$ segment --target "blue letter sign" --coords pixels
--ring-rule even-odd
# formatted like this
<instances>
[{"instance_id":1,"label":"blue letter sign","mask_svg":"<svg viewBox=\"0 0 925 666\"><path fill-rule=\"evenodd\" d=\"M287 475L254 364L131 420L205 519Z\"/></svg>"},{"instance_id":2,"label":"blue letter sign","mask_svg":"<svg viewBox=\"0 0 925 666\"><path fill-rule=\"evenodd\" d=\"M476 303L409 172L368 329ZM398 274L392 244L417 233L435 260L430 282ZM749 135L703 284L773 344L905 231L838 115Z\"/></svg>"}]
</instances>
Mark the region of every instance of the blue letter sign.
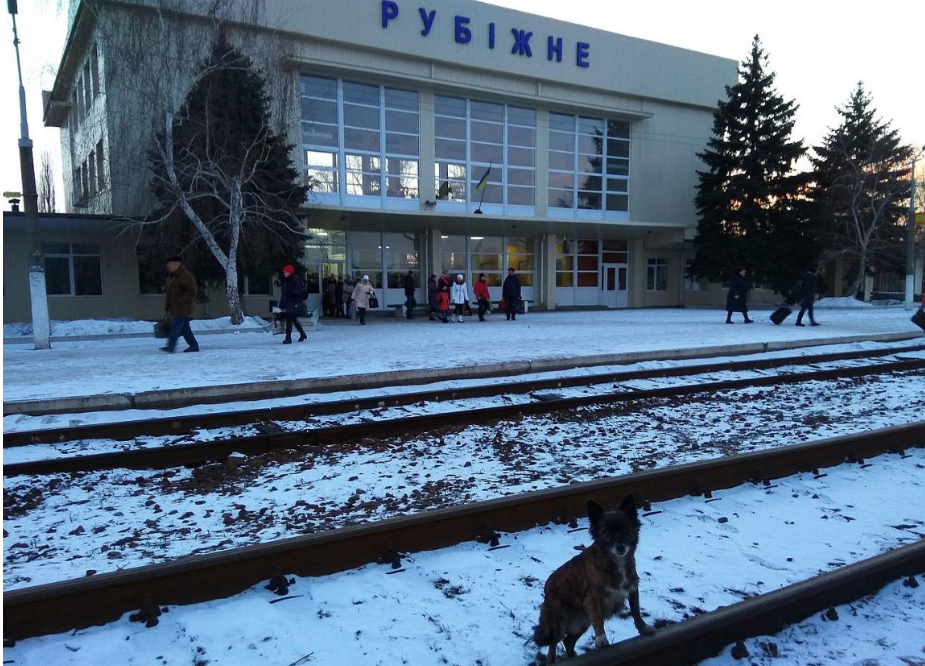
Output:
<instances>
[{"instance_id":1,"label":"blue letter sign","mask_svg":"<svg viewBox=\"0 0 925 666\"><path fill-rule=\"evenodd\" d=\"M529 41L533 33L524 31L525 30L512 29L511 31L514 38L514 45L511 51L512 54L525 55L528 57L532 57L532 53L530 48Z\"/></svg>"},{"instance_id":2,"label":"blue letter sign","mask_svg":"<svg viewBox=\"0 0 925 666\"><path fill-rule=\"evenodd\" d=\"M391 0L383 0L381 4L382 27L387 29L389 21L397 17L399 13L399 9L397 3Z\"/></svg>"},{"instance_id":3,"label":"blue letter sign","mask_svg":"<svg viewBox=\"0 0 925 666\"><path fill-rule=\"evenodd\" d=\"M432 10L428 13L424 7L420 7L419 11L424 27L420 34L423 36L427 36L430 32L434 22L436 13L436 10Z\"/></svg>"}]
</instances>

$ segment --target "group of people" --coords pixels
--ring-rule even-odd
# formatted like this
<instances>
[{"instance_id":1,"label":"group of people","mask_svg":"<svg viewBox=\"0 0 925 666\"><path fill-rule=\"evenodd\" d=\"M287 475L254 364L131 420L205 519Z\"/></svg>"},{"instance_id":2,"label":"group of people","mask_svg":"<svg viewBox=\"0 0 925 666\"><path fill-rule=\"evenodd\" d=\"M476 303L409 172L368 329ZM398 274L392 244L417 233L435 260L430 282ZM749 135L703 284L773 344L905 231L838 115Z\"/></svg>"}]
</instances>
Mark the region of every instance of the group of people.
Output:
<instances>
[{"instance_id":1,"label":"group of people","mask_svg":"<svg viewBox=\"0 0 925 666\"><path fill-rule=\"evenodd\" d=\"M453 322L464 322L463 316L467 311L471 312L469 289L463 274L457 274L456 279L451 282L449 276L445 274L439 276L432 274L428 281L428 295L429 317L430 321ZM521 285L514 269L510 268L502 286L502 297L507 320L516 320L517 307L521 298ZM486 275L481 272L473 292L478 308L478 321L485 322L485 315L491 312L491 301ZM406 303L410 319L413 306L413 281L410 291L406 282L406 296L410 298Z\"/></svg>"},{"instance_id":2,"label":"group of people","mask_svg":"<svg viewBox=\"0 0 925 666\"><path fill-rule=\"evenodd\" d=\"M743 314L745 324L755 323L748 315L747 296L751 286L746 276L746 270L745 266L739 266L730 275L726 306L727 314L726 324L733 324L732 315L736 312ZM802 320L807 313L811 326L819 326L814 317L813 309L817 291L817 272L813 269L808 269L802 276L800 287L801 307L796 320L796 326L805 327Z\"/></svg>"}]
</instances>

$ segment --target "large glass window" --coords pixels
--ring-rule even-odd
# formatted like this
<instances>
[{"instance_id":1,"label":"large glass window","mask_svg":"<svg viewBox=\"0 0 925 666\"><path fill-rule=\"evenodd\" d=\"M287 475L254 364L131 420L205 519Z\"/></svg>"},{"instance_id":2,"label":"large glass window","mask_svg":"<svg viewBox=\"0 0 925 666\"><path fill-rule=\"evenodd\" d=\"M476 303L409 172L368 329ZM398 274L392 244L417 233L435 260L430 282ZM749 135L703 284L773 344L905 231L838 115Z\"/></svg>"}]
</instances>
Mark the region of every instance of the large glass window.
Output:
<instances>
[{"instance_id":1,"label":"large glass window","mask_svg":"<svg viewBox=\"0 0 925 666\"><path fill-rule=\"evenodd\" d=\"M420 263L422 236L415 233L383 233L385 266L387 273L388 286L392 289L403 289L406 275L410 269L415 279L416 286L420 286Z\"/></svg>"},{"instance_id":2,"label":"large glass window","mask_svg":"<svg viewBox=\"0 0 925 666\"><path fill-rule=\"evenodd\" d=\"M649 258L647 261L647 291L667 291L668 287L668 277L667 275L669 260L665 258Z\"/></svg>"},{"instance_id":3,"label":"large glass window","mask_svg":"<svg viewBox=\"0 0 925 666\"><path fill-rule=\"evenodd\" d=\"M566 239L557 242L556 273L556 287L597 287L599 282L599 275L600 243L596 240L586 240L580 239L576 241Z\"/></svg>"},{"instance_id":4,"label":"large glass window","mask_svg":"<svg viewBox=\"0 0 925 666\"><path fill-rule=\"evenodd\" d=\"M511 237L507 239L507 264L508 268L514 268L517 273L520 282L522 286L527 287L533 286L534 271L535 263L535 242L533 238L525 238Z\"/></svg>"},{"instance_id":5,"label":"large glass window","mask_svg":"<svg viewBox=\"0 0 925 666\"><path fill-rule=\"evenodd\" d=\"M441 272L452 277L459 273L465 274L467 267L467 241L466 236L451 236L441 236Z\"/></svg>"},{"instance_id":6,"label":"large glass window","mask_svg":"<svg viewBox=\"0 0 925 666\"><path fill-rule=\"evenodd\" d=\"M549 188L548 203L551 208L624 212L628 210L629 142L629 123L589 117L549 113Z\"/></svg>"},{"instance_id":7,"label":"large glass window","mask_svg":"<svg viewBox=\"0 0 925 666\"><path fill-rule=\"evenodd\" d=\"M162 249L152 245L140 245L135 248L138 268L139 288L139 293L143 295L152 295L163 294L166 289L167 268L164 259L164 253Z\"/></svg>"},{"instance_id":8,"label":"large glass window","mask_svg":"<svg viewBox=\"0 0 925 666\"><path fill-rule=\"evenodd\" d=\"M435 99L435 184L438 200L464 201L531 206L535 205L535 173L536 111L531 109L437 95ZM485 181L482 187L478 187L484 176Z\"/></svg>"},{"instance_id":9,"label":"large glass window","mask_svg":"<svg viewBox=\"0 0 925 666\"><path fill-rule=\"evenodd\" d=\"M361 279L363 275L369 275L371 285L378 289L382 287L382 234L378 232L350 232L348 242L350 249L350 254L352 275L356 279Z\"/></svg>"},{"instance_id":10,"label":"large glass window","mask_svg":"<svg viewBox=\"0 0 925 666\"><path fill-rule=\"evenodd\" d=\"M47 293L51 295L96 296L102 295L101 267L99 246L95 244L43 243L42 250L45 260Z\"/></svg>"},{"instance_id":11,"label":"large glass window","mask_svg":"<svg viewBox=\"0 0 925 666\"><path fill-rule=\"evenodd\" d=\"M417 92L322 77L304 75L300 77L302 136L307 176L315 193L337 193L342 191L348 195L416 199L419 195L419 105Z\"/></svg>"},{"instance_id":12,"label":"large glass window","mask_svg":"<svg viewBox=\"0 0 925 666\"><path fill-rule=\"evenodd\" d=\"M503 278L503 254L504 250L501 237L488 237L470 236L472 283L476 282L480 273L485 273L488 286L501 286Z\"/></svg>"}]
</instances>

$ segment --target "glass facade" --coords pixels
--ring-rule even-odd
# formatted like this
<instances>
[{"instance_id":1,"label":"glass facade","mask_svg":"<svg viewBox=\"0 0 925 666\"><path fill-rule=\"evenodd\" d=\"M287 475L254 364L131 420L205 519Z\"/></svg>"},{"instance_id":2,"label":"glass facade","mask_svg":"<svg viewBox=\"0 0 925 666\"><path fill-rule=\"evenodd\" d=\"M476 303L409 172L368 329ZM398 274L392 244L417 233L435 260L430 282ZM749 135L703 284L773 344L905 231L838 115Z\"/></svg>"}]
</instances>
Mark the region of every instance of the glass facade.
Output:
<instances>
[{"instance_id":1,"label":"glass facade","mask_svg":"<svg viewBox=\"0 0 925 666\"><path fill-rule=\"evenodd\" d=\"M102 278L99 246L95 244L65 243L42 243L42 252L44 257L47 291L49 295L91 296L102 296Z\"/></svg>"},{"instance_id":2,"label":"glass facade","mask_svg":"<svg viewBox=\"0 0 925 666\"><path fill-rule=\"evenodd\" d=\"M303 74L300 78L302 144L305 157L306 174L313 192L320 195L337 193L349 196L416 200L419 196L420 132L418 92Z\"/></svg>"},{"instance_id":3,"label":"glass facade","mask_svg":"<svg viewBox=\"0 0 925 666\"><path fill-rule=\"evenodd\" d=\"M438 95L435 99L435 190L439 200L534 207L535 201L536 111L532 109ZM480 180L487 175L483 188L478 187Z\"/></svg>"},{"instance_id":4,"label":"glass facade","mask_svg":"<svg viewBox=\"0 0 925 666\"><path fill-rule=\"evenodd\" d=\"M549 151L548 204L551 209L596 210L610 212L628 212L629 142L629 123L581 116L549 113Z\"/></svg>"}]
</instances>

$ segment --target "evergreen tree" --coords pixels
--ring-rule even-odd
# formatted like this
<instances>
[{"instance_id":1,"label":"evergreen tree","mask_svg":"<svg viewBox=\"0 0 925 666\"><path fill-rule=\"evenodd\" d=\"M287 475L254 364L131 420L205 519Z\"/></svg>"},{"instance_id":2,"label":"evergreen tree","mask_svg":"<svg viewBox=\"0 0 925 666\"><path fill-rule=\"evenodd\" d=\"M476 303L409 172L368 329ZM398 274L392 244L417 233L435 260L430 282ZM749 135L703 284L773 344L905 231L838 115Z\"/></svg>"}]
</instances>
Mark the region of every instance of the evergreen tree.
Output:
<instances>
[{"instance_id":1,"label":"evergreen tree","mask_svg":"<svg viewBox=\"0 0 925 666\"><path fill-rule=\"evenodd\" d=\"M269 271L294 261L301 255L306 233L297 215L307 191L289 156L292 147L271 129L270 103L262 77L254 69L250 59L229 45L220 31L177 115L169 115L149 155L153 174L151 187L161 206L155 216L164 242L182 248L186 261L194 266L198 277L206 281L223 281L233 323L242 321L238 271Z\"/></svg>"},{"instance_id":2,"label":"evergreen tree","mask_svg":"<svg viewBox=\"0 0 925 666\"><path fill-rule=\"evenodd\" d=\"M802 141L791 139L797 106L793 101L785 101L774 89L775 74L767 71L767 59L756 34L750 55L739 68L739 80L733 87L726 86L727 99L719 102L714 116L713 133L706 150L698 155L708 167L708 171L698 171L699 182L695 201L698 211L698 232L694 242L697 253L690 269L691 276L718 282L724 280L737 265L746 266L754 283L769 282L775 290L792 300L798 277L816 260L818 252L813 229L807 223L802 193L807 180L805 175L794 172L794 164L805 152Z\"/></svg>"},{"instance_id":3,"label":"evergreen tree","mask_svg":"<svg viewBox=\"0 0 925 666\"><path fill-rule=\"evenodd\" d=\"M902 145L898 131L891 128L891 124L878 118L863 84L859 83L845 106L837 109L842 123L829 131L822 144L813 148L814 184L811 191L815 214L820 223L823 240L833 257L847 260L852 269L848 294L856 294L863 289L865 271L874 266L900 273L904 271L905 226L907 213L912 147Z\"/></svg>"}]
</instances>

